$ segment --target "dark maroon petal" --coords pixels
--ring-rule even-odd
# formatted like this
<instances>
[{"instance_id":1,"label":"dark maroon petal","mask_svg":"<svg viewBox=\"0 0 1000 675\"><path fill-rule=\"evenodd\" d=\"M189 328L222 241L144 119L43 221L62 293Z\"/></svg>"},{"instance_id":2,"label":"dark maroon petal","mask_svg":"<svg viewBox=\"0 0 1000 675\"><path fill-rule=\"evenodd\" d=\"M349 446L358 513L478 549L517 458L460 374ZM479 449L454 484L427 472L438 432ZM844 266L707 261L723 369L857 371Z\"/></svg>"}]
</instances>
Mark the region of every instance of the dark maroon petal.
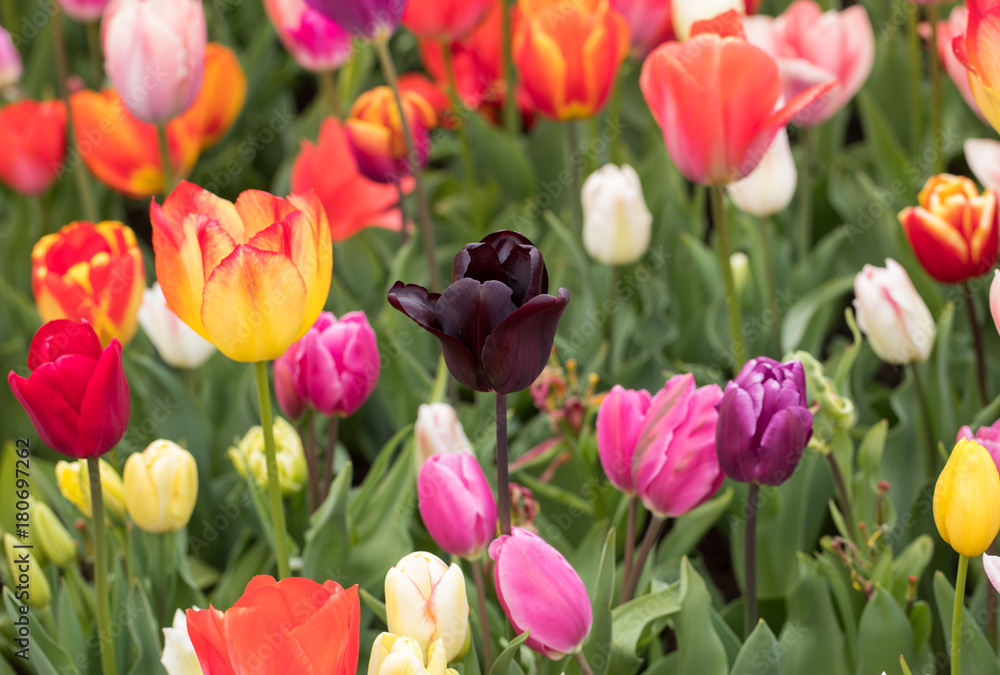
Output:
<instances>
[{"instance_id":1,"label":"dark maroon petal","mask_svg":"<svg viewBox=\"0 0 1000 675\"><path fill-rule=\"evenodd\" d=\"M467 245L457 254L453 262L453 268L452 283L464 278L470 278L483 283L492 280L506 283L506 277L495 250L486 244L476 243Z\"/></svg>"},{"instance_id":2,"label":"dark maroon petal","mask_svg":"<svg viewBox=\"0 0 1000 675\"><path fill-rule=\"evenodd\" d=\"M48 387L32 378L25 379L10 371L8 381L13 393L26 412L44 444L53 450L74 458L84 457L85 453L79 443L77 432L78 413L62 398L61 393Z\"/></svg>"},{"instance_id":3,"label":"dark maroon petal","mask_svg":"<svg viewBox=\"0 0 1000 675\"><path fill-rule=\"evenodd\" d=\"M497 325L518 308L511 301L511 289L499 281L487 281L484 285L471 278L464 278L454 283L445 290L436 306L437 314L442 330L447 334L461 341L473 355L480 355L487 338Z\"/></svg>"},{"instance_id":4,"label":"dark maroon petal","mask_svg":"<svg viewBox=\"0 0 1000 675\"><path fill-rule=\"evenodd\" d=\"M523 390L532 384L544 368L550 357L558 322L569 300L569 291L561 288L558 296L544 295L537 296L509 316L497 326L486 340L482 354L483 369L493 391L500 393L511 393Z\"/></svg>"},{"instance_id":5,"label":"dark maroon petal","mask_svg":"<svg viewBox=\"0 0 1000 675\"><path fill-rule=\"evenodd\" d=\"M65 319L58 319L46 323L36 333L31 343L28 356L28 366L32 371L45 363L54 361L61 356L72 354L82 354L95 359L99 358L102 350L100 342L93 328L85 322L80 323Z\"/></svg>"},{"instance_id":6,"label":"dark maroon petal","mask_svg":"<svg viewBox=\"0 0 1000 675\"><path fill-rule=\"evenodd\" d=\"M105 453L117 444L126 430L130 411L129 388L122 363L121 346L117 339L113 339L105 349L91 377L83 400L78 423L78 434L81 446L88 456L98 456Z\"/></svg>"},{"instance_id":7,"label":"dark maroon petal","mask_svg":"<svg viewBox=\"0 0 1000 675\"><path fill-rule=\"evenodd\" d=\"M790 407L776 413L772 418L761 440L759 459L754 478L760 483L767 485L780 485L791 477L812 434L812 413L805 407Z\"/></svg>"},{"instance_id":8,"label":"dark maroon petal","mask_svg":"<svg viewBox=\"0 0 1000 675\"><path fill-rule=\"evenodd\" d=\"M504 262L514 248L521 246L534 247L533 243L529 239L519 232L508 230L502 230L489 235L482 240L482 243L488 245L495 250L498 258L501 264Z\"/></svg>"},{"instance_id":9,"label":"dark maroon petal","mask_svg":"<svg viewBox=\"0 0 1000 675\"><path fill-rule=\"evenodd\" d=\"M543 278L545 274L545 269L541 254L535 247L520 246L512 249L503 264L503 269L506 275L507 283L513 290L513 300L519 307L534 297L545 292L542 288Z\"/></svg>"},{"instance_id":10,"label":"dark maroon petal","mask_svg":"<svg viewBox=\"0 0 1000 675\"><path fill-rule=\"evenodd\" d=\"M719 415L716 428L716 450L721 468L726 475L739 482L748 483L754 481L757 462L757 453L753 439L757 424L753 401L749 393L732 380L726 386L719 409Z\"/></svg>"}]
</instances>

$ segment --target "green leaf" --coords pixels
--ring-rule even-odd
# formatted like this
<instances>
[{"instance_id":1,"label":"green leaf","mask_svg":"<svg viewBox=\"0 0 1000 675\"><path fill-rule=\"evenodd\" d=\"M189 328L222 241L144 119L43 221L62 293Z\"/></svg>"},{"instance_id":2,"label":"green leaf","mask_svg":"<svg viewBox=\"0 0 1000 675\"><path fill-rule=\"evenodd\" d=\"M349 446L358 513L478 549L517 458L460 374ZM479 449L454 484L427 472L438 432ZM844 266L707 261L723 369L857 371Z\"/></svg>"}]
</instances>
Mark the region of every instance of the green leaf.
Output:
<instances>
[{"instance_id":1,"label":"green leaf","mask_svg":"<svg viewBox=\"0 0 1000 675\"><path fill-rule=\"evenodd\" d=\"M658 569L674 569L679 563L682 557L691 553L708 532L726 512L732 500L734 492L729 486L723 493L674 520L672 527L659 546L657 555Z\"/></svg>"},{"instance_id":2,"label":"green leaf","mask_svg":"<svg viewBox=\"0 0 1000 675\"><path fill-rule=\"evenodd\" d=\"M502 651L496 658L490 671L490 675L513 675L520 673L520 669L514 660L522 645L527 639L529 635L529 630L516 637L509 642L507 648Z\"/></svg>"},{"instance_id":3,"label":"green leaf","mask_svg":"<svg viewBox=\"0 0 1000 675\"><path fill-rule=\"evenodd\" d=\"M845 641L831 601L828 582L818 574L814 564L807 560L800 559L800 571L799 580L788 599L788 615L780 636L782 652L780 665L783 672L793 674L814 672L818 664L822 664L822 675L848 675L849 671L845 658Z\"/></svg>"},{"instance_id":4,"label":"green leaf","mask_svg":"<svg viewBox=\"0 0 1000 675\"><path fill-rule=\"evenodd\" d=\"M911 575L920 578L931 561L934 551L934 540L928 535L924 534L918 537L896 556L891 565L892 585L891 591L898 603L903 604L909 583L907 578Z\"/></svg>"},{"instance_id":5,"label":"green leaf","mask_svg":"<svg viewBox=\"0 0 1000 675\"><path fill-rule=\"evenodd\" d=\"M929 639L931 634L933 621L930 606L926 601L920 600L914 603L910 611L909 619L914 636L914 652L919 653L924 647Z\"/></svg>"},{"instance_id":6,"label":"green leaf","mask_svg":"<svg viewBox=\"0 0 1000 675\"><path fill-rule=\"evenodd\" d=\"M1000 675L1000 665L973 617L964 612L961 635L962 672L977 675ZM954 589L943 573L939 571L935 573L933 582L934 596L945 641L948 646L949 654L952 640L952 625L955 596Z\"/></svg>"},{"instance_id":7,"label":"green leaf","mask_svg":"<svg viewBox=\"0 0 1000 675\"><path fill-rule=\"evenodd\" d=\"M874 673L885 672L889 675L901 674L899 656L913 661L915 641L910 623L902 608L888 591L878 586L863 611L859 625L859 640L858 673Z\"/></svg>"},{"instance_id":8,"label":"green leaf","mask_svg":"<svg viewBox=\"0 0 1000 675\"><path fill-rule=\"evenodd\" d=\"M158 635L159 631L147 598L141 585L136 581L131 584L128 597L127 608L129 618L127 623L128 629L138 650L136 657L128 671L129 675L165 675L166 672L160 661L161 646Z\"/></svg>"},{"instance_id":9,"label":"green leaf","mask_svg":"<svg viewBox=\"0 0 1000 675\"><path fill-rule=\"evenodd\" d=\"M310 527L305 534L302 561L302 576L313 579L339 578L339 571L350 552L350 533L347 512L347 504L353 476L352 465L349 461L331 485L329 494L317 511L310 516Z\"/></svg>"},{"instance_id":10,"label":"green leaf","mask_svg":"<svg viewBox=\"0 0 1000 675\"><path fill-rule=\"evenodd\" d=\"M780 671L779 664L780 647L772 631L764 620L760 618L756 627L744 643L729 675L779 675Z\"/></svg>"},{"instance_id":11,"label":"green leaf","mask_svg":"<svg viewBox=\"0 0 1000 675\"><path fill-rule=\"evenodd\" d=\"M683 599L681 609L674 618L674 628L677 639L679 658L678 665L681 673L697 673L701 675L728 675L729 666L724 645L712 626L710 614L711 606L711 596L705 583L685 556L681 563L681 586L683 590Z\"/></svg>"},{"instance_id":12,"label":"green leaf","mask_svg":"<svg viewBox=\"0 0 1000 675\"><path fill-rule=\"evenodd\" d=\"M783 352L788 352L799 348L818 311L827 308L838 300L844 293L853 288L854 276L843 276L835 278L824 283L801 298L791 307L784 317L781 329L781 343Z\"/></svg>"},{"instance_id":13,"label":"green leaf","mask_svg":"<svg viewBox=\"0 0 1000 675\"><path fill-rule=\"evenodd\" d=\"M27 615L29 623L29 644L28 649L29 663L33 665L38 675L59 675L60 671L56 667L53 662L68 663L73 670L67 672L75 672L75 667L62 647L48 639L37 640L43 630L38 612L30 608ZM9 587L3 587L3 600L8 617L18 617L22 616L20 609L23 605L15 597ZM20 649L20 644L14 649Z\"/></svg>"},{"instance_id":14,"label":"green leaf","mask_svg":"<svg viewBox=\"0 0 1000 675\"><path fill-rule=\"evenodd\" d=\"M593 609L593 626L589 637L583 648L583 652L595 675L606 675L609 669L612 646L613 622L611 608L614 596L615 582L615 531L613 527L608 533L602 553L596 582L591 600Z\"/></svg>"},{"instance_id":15,"label":"green leaf","mask_svg":"<svg viewBox=\"0 0 1000 675\"><path fill-rule=\"evenodd\" d=\"M355 523L365 510L372 495L379 486L383 476L390 466L393 454L396 448L414 428L412 424L399 430L385 443L361 484L352 496L349 505L349 520Z\"/></svg>"},{"instance_id":16,"label":"green leaf","mask_svg":"<svg viewBox=\"0 0 1000 675\"><path fill-rule=\"evenodd\" d=\"M650 623L675 614L681 610L682 586L679 581L662 589L632 600L612 610L612 664L609 671L615 675L626 675L637 671L641 662L636 653L644 628Z\"/></svg>"}]
</instances>

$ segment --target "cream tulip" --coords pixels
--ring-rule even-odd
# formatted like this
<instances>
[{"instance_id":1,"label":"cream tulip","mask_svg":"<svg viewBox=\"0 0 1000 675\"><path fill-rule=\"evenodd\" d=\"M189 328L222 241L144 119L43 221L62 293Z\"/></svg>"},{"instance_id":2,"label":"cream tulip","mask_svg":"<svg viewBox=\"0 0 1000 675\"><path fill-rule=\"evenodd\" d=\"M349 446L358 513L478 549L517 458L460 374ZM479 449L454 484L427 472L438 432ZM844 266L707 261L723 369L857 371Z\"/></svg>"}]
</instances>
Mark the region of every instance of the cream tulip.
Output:
<instances>
[{"instance_id":1,"label":"cream tulip","mask_svg":"<svg viewBox=\"0 0 1000 675\"><path fill-rule=\"evenodd\" d=\"M198 491L198 477L197 466L193 456L186 450L168 440L156 440L142 452L131 455L126 462L123 473L126 508L131 518L139 528L147 532L157 534L177 531L186 527L194 508Z\"/></svg>"},{"instance_id":2,"label":"cream tulip","mask_svg":"<svg viewBox=\"0 0 1000 675\"><path fill-rule=\"evenodd\" d=\"M652 216L645 202L639 177L631 166L608 164L589 176L584 184L581 197L584 212L583 243L589 255L598 262L609 265L626 265L638 261L648 249L651 235Z\"/></svg>"},{"instance_id":3,"label":"cream tulip","mask_svg":"<svg viewBox=\"0 0 1000 675\"><path fill-rule=\"evenodd\" d=\"M745 14L745 0L673 0L671 7L674 30L678 39L683 41L688 39L693 24L698 21L711 19L730 10L735 10L741 15Z\"/></svg>"},{"instance_id":4,"label":"cream tulip","mask_svg":"<svg viewBox=\"0 0 1000 675\"><path fill-rule=\"evenodd\" d=\"M916 361L925 361L932 351L936 333L936 325L928 308L914 287L904 268L894 260L886 259L886 269L867 264L855 279L855 295L854 305L859 328L864 332L874 352L885 362L900 365Z\"/></svg>"},{"instance_id":5,"label":"cream tulip","mask_svg":"<svg viewBox=\"0 0 1000 675\"><path fill-rule=\"evenodd\" d=\"M787 130L782 128L764 154L757 166L748 176L727 186L727 193L735 205L743 212L760 217L768 217L786 209L794 196L797 184L797 170L790 146Z\"/></svg>"},{"instance_id":6,"label":"cream tulip","mask_svg":"<svg viewBox=\"0 0 1000 675\"><path fill-rule=\"evenodd\" d=\"M407 636L398 636L384 631L376 639L372 647L368 670L368 675L458 675L457 671L447 668L447 658L442 642L438 640L429 646L426 663L424 659L424 651L416 640Z\"/></svg>"},{"instance_id":7,"label":"cream tulip","mask_svg":"<svg viewBox=\"0 0 1000 675\"><path fill-rule=\"evenodd\" d=\"M138 313L138 320L143 330L155 347L164 362L176 368L195 369L201 366L215 353L216 349L214 345L199 335L167 307L163 292L158 282L154 282L153 286L145 291Z\"/></svg>"}]
</instances>

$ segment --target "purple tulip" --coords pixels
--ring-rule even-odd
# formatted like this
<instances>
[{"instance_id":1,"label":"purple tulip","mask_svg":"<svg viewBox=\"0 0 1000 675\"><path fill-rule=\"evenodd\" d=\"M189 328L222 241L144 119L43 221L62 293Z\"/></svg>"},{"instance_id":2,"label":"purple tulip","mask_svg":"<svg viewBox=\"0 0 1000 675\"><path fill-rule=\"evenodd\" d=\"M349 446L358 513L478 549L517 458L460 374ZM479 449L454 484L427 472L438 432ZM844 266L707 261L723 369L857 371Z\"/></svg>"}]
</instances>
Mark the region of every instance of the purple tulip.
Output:
<instances>
[{"instance_id":1,"label":"purple tulip","mask_svg":"<svg viewBox=\"0 0 1000 675\"><path fill-rule=\"evenodd\" d=\"M956 441L964 439L974 440L985 448L989 453L1000 472L1000 419L992 425L979 427L974 434L969 426L964 426L959 430Z\"/></svg>"},{"instance_id":2,"label":"purple tulip","mask_svg":"<svg viewBox=\"0 0 1000 675\"><path fill-rule=\"evenodd\" d=\"M727 476L739 482L779 485L791 477L812 434L813 415L807 406L805 377L802 363L795 361L782 364L769 358L761 357L747 362L734 380L728 383L718 408L719 414L716 433L716 448L720 465Z\"/></svg>"},{"instance_id":3,"label":"purple tulip","mask_svg":"<svg viewBox=\"0 0 1000 675\"><path fill-rule=\"evenodd\" d=\"M495 537L497 530L497 507L491 488L479 463L473 455L466 453L432 455L424 464L420 471L417 482L419 510L425 526L436 543L449 554L469 559L477 559Z\"/></svg>"},{"instance_id":4,"label":"purple tulip","mask_svg":"<svg viewBox=\"0 0 1000 675\"><path fill-rule=\"evenodd\" d=\"M524 529L514 527L511 535L500 536L489 546L489 555L496 563L494 570L495 585L500 603L516 633L530 632L525 645L554 661L577 651L586 639L592 626L593 616L587 590L579 575L565 558L541 537Z\"/></svg>"},{"instance_id":5,"label":"purple tulip","mask_svg":"<svg viewBox=\"0 0 1000 675\"><path fill-rule=\"evenodd\" d=\"M632 474L633 458L651 401L650 392L643 390L628 390L616 384L601 403L597 414L596 425L596 435L600 461L609 480L617 489L627 495L632 496L636 494L636 489Z\"/></svg>"},{"instance_id":6,"label":"purple tulip","mask_svg":"<svg viewBox=\"0 0 1000 675\"><path fill-rule=\"evenodd\" d=\"M314 325L275 362L275 388L279 405L286 416L293 419L299 418L309 406L326 416L334 415L349 416L358 410L375 388L380 370L380 360L375 333L363 312L351 312L338 319L330 312L322 312Z\"/></svg>"},{"instance_id":7,"label":"purple tulip","mask_svg":"<svg viewBox=\"0 0 1000 675\"><path fill-rule=\"evenodd\" d=\"M677 517L705 502L717 492L724 479L716 452L716 428L719 415L715 409L722 397L722 391L716 384L697 388L692 374L685 374L672 377L651 401L633 462L633 479L643 505L658 517Z\"/></svg>"},{"instance_id":8,"label":"purple tulip","mask_svg":"<svg viewBox=\"0 0 1000 675\"><path fill-rule=\"evenodd\" d=\"M517 232L501 231L488 236L480 243L466 245L454 259L453 282L442 294L430 293L423 287L398 282L387 292L390 304L440 339L448 369L458 381L471 389L507 394L523 390L532 384L545 367L551 352L558 322L569 300L569 291L560 288L558 296L547 295L548 277L541 254L527 238Z\"/></svg>"},{"instance_id":9,"label":"purple tulip","mask_svg":"<svg viewBox=\"0 0 1000 675\"><path fill-rule=\"evenodd\" d=\"M306 4L342 27L355 36L376 41L386 41L395 31L401 22L408 0L306 0Z\"/></svg>"}]
</instances>

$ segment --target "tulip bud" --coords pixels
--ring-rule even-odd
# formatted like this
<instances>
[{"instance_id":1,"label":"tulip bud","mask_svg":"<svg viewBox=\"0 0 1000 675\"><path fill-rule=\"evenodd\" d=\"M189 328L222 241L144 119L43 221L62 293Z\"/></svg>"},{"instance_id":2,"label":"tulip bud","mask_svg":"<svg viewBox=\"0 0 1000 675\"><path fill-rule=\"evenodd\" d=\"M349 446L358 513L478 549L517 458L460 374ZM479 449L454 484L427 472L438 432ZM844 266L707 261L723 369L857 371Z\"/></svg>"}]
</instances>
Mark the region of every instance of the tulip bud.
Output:
<instances>
[{"instance_id":1,"label":"tulip bud","mask_svg":"<svg viewBox=\"0 0 1000 675\"><path fill-rule=\"evenodd\" d=\"M578 574L564 557L540 536L519 528L512 528L512 535L502 535L490 545L489 556L495 561L494 574L495 585L499 600L510 623L518 634L529 631L526 646L553 660L578 651L589 634L593 621L592 609L587 590Z\"/></svg>"},{"instance_id":2,"label":"tulip bud","mask_svg":"<svg viewBox=\"0 0 1000 675\"><path fill-rule=\"evenodd\" d=\"M422 166L426 165L430 153L431 141L429 131L437 125L437 119L433 108L423 96L411 90L400 92L413 145L415 157L410 157L395 96L389 87L379 86L364 93L354 102L345 125L348 140L361 173L370 180L381 183L392 184L413 173L413 161Z\"/></svg>"},{"instance_id":3,"label":"tulip bud","mask_svg":"<svg viewBox=\"0 0 1000 675\"><path fill-rule=\"evenodd\" d=\"M306 4L305 0L264 0L264 6L269 18L286 50L291 54L301 67L317 73L334 70L345 64L353 53L353 45L351 35L338 24Z\"/></svg>"},{"instance_id":4,"label":"tulip bud","mask_svg":"<svg viewBox=\"0 0 1000 675\"><path fill-rule=\"evenodd\" d=\"M420 470L417 483L420 514L427 529L436 543L449 554L473 560L479 557L496 535L497 527L497 507L491 488L479 463L471 453L439 454L430 457Z\"/></svg>"},{"instance_id":5,"label":"tulip bud","mask_svg":"<svg viewBox=\"0 0 1000 675\"><path fill-rule=\"evenodd\" d=\"M984 553L983 556L983 566L988 579L993 587L1000 593L1000 556L991 556Z\"/></svg>"},{"instance_id":6,"label":"tulip bud","mask_svg":"<svg viewBox=\"0 0 1000 675\"><path fill-rule=\"evenodd\" d=\"M161 125L182 113L190 107L199 91L203 78L207 33L204 9L200 0L112 0L103 15L101 35L107 75L129 109L139 120Z\"/></svg>"},{"instance_id":7,"label":"tulip bud","mask_svg":"<svg viewBox=\"0 0 1000 675\"><path fill-rule=\"evenodd\" d=\"M129 516L144 531L156 534L179 531L187 525L196 502L198 490L198 474L194 457L186 450L167 440L156 440L142 452L131 455L126 462L123 473L126 506Z\"/></svg>"},{"instance_id":8,"label":"tulip bud","mask_svg":"<svg viewBox=\"0 0 1000 675\"><path fill-rule=\"evenodd\" d=\"M106 7L109 3L109 0L58 0L65 13L75 20L82 23L92 23L98 21L101 17Z\"/></svg>"},{"instance_id":9,"label":"tulip bud","mask_svg":"<svg viewBox=\"0 0 1000 675\"><path fill-rule=\"evenodd\" d=\"M682 41L688 39L694 22L711 19L733 9L741 15L745 12L745 0L672 0L671 7L674 31L678 39Z\"/></svg>"},{"instance_id":10,"label":"tulip bud","mask_svg":"<svg viewBox=\"0 0 1000 675\"><path fill-rule=\"evenodd\" d=\"M167 307L163 292L158 282L154 282L152 287L144 291L143 299L138 311L138 321L147 336L153 344L163 361L176 368L195 370L204 364L216 351L214 345L200 336Z\"/></svg>"},{"instance_id":11,"label":"tulip bud","mask_svg":"<svg viewBox=\"0 0 1000 675\"><path fill-rule=\"evenodd\" d=\"M756 168L746 177L727 186L727 193L735 205L743 212L760 217L767 217L782 211L788 207L795 193L797 184L797 170L791 151L787 130L783 128L779 131L771 145L765 152Z\"/></svg>"},{"instance_id":12,"label":"tulip bud","mask_svg":"<svg viewBox=\"0 0 1000 675\"><path fill-rule=\"evenodd\" d=\"M730 255L730 267L732 272L735 289L737 296L742 296L745 290L749 275L750 258L744 251L738 251Z\"/></svg>"},{"instance_id":13,"label":"tulip bud","mask_svg":"<svg viewBox=\"0 0 1000 675\"><path fill-rule=\"evenodd\" d=\"M609 265L626 265L638 261L648 249L651 233L652 216L645 202L639 177L631 166L625 165L620 168L612 164L607 164L586 179L581 196L584 213L583 240L588 254L596 261Z\"/></svg>"},{"instance_id":14,"label":"tulip bud","mask_svg":"<svg viewBox=\"0 0 1000 675\"><path fill-rule=\"evenodd\" d=\"M197 655L188 632L185 610L177 609L174 615L172 626L163 628L164 642L164 647L160 660L168 675L202 675L203 672ZM192 607L196 612L198 607Z\"/></svg>"},{"instance_id":15,"label":"tulip bud","mask_svg":"<svg viewBox=\"0 0 1000 675\"><path fill-rule=\"evenodd\" d=\"M307 5L338 24L354 36L377 42L386 42L398 27L408 2L397 0L306 0Z\"/></svg>"},{"instance_id":16,"label":"tulip bud","mask_svg":"<svg viewBox=\"0 0 1000 675\"><path fill-rule=\"evenodd\" d=\"M972 557L983 554L1000 532L1000 475L995 464L988 451L981 444L963 438L955 446L937 481L933 497L933 511L935 523L942 539L961 555Z\"/></svg>"},{"instance_id":17,"label":"tulip bud","mask_svg":"<svg viewBox=\"0 0 1000 675\"><path fill-rule=\"evenodd\" d=\"M464 575L456 563L449 566L431 553L415 552L403 558L387 572L385 583L385 594L388 631L396 635L404 635L415 640L421 651L431 654L437 642L444 655L444 663L459 659L468 651L471 638L468 620L469 610Z\"/></svg>"},{"instance_id":18,"label":"tulip bud","mask_svg":"<svg viewBox=\"0 0 1000 675\"><path fill-rule=\"evenodd\" d=\"M898 365L902 365L915 361L925 361L929 356L934 345L936 328L932 315L913 285L905 269L894 260L887 258L885 269L866 264L855 280L855 299L854 304L859 328L864 332L874 352L885 362Z\"/></svg>"},{"instance_id":19,"label":"tulip bud","mask_svg":"<svg viewBox=\"0 0 1000 675\"><path fill-rule=\"evenodd\" d=\"M80 459L74 462L59 461L55 468L55 477L62 496L75 505L80 512L88 518L92 518L90 484L87 460ZM113 467L103 460L99 460L99 470L103 500L107 519L118 524L123 521L125 516L124 487L121 479Z\"/></svg>"},{"instance_id":20,"label":"tulip bud","mask_svg":"<svg viewBox=\"0 0 1000 675\"><path fill-rule=\"evenodd\" d=\"M983 446L990 454L1000 472L1000 420L998 420L990 426L981 426L973 433L970 427L966 425L961 427L956 438L956 443L964 439L973 440Z\"/></svg>"},{"instance_id":21,"label":"tulip bud","mask_svg":"<svg viewBox=\"0 0 1000 675\"><path fill-rule=\"evenodd\" d=\"M416 640L409 636L401 637L384 631L376 639L372 647L368 671L368 675L458 675L457 671L447 668L448 661L441 639L431 644L427 652L427 662L424 661L424 651Z\"/></svg>"},{"instance_id":22,"label":"tulip bud","mask_svg":"<svg viewBox=\"0 0 1000 675\"><path fill-rule=\"evenodd\" d=\"M40 548L43 554L61 568L65 568L76 563L76 541L69 533L56 515L48 505L40 501L33 501L31 509L34 531Z\"/></svg>"},{"instance_id":23,"label":"tulip bud","mask_svg":"<svg viewBox=\"0 0 1000 675\"><path fill-rule=\"evenodd\" d=\"M11 580L11 591L25 605L40 610L45 610L49 605L51 598L51 590L46 576L37 557L30 546L10 534L4 533L3 539Z\"/></svg>"},{"instance_id":24,"label":"tulip bud","mask_svg":"<svg viewBox=\"0 0 1000 675\"><path fill-rule=\"evenodd\" d=\"M996 270L994 276L990 290L989 302L991 314L998 331L1000 333L1000 270Z\"/></svg>"},{"instance_id":25,"label":"tulip bud","mask_svg":"<svg viewBox=\"0 0 1000 675\"><path fill-rule=\"evenodd\" d=\"M299 492L303 487L307 478L307 468L301 438L292 425L282 417L275 417L273 427L279 478L282 494L287 495ZM235 447L229 449L228 454L239 474L244 477L250 475L258 487L265 489L268 483L263 428L259 424L249 429Z\"/></svg>"},{"instance_id":26,"label":"tulip bud","mask_svg":"<svg viewBox=\"0 0 1000 675\"><path fill-rule=\"evenodd\" d=\"M632 475L633 457L651 400L650 392L643 390L628 390L616 384L605 397L598 410L596 421L596 435L599 455L602 466L609 480L620 492L632 496L637 493Z\"/></svg>"},{"instance_id":27,"label":"tulip bud","mask_svg":"<svg viewBox=\"0 0 1000 675\"><path fill-rule=\"evenodd\" d=\"M472 453L472 447L454 408L446 402L419 405L414 431L416 442L416 472L419 476L422 465L432 456L441 453Z\"/></svg>"},{"instance_id":28,"label":"tulip bud","mask_svg":"<svg viewBox=\"0 0 1000 675\"><path fill-rule=\"evenodd\" d=\"M849 430L854 426L856 419L855 407L852 400L838 394L832 381L825 375L822 363L811 354L804 351L797 351L790 355L791 360L802 362L807 386L807 400L818 404L818 411L814 411L813 437L809 443L829 444L837 431Z\"/></svg>"},{"instance_id":29,"label":"tulip bud","mask_svg":"<svg viewBox=\"0 0 1000 675\"><path fill-rule=\"evenodd\" d=\"M9 33L0 26L0 90L18 83L23 75L23 64L19 53Z\"/></svg>"}]
</instances>

